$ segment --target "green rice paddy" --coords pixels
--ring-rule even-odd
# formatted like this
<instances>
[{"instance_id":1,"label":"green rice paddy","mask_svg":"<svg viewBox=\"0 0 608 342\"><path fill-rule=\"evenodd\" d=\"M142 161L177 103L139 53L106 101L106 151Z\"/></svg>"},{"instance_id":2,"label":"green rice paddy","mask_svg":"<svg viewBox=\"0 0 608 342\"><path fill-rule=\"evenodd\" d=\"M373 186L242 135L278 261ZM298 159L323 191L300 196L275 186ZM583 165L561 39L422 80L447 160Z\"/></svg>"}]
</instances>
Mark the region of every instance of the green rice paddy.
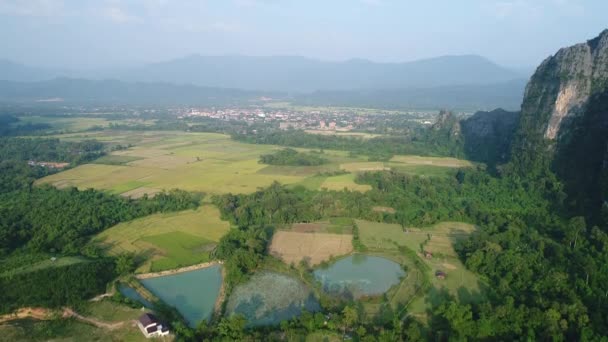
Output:
<instances>
[{"instance_id":1,"label":"green rice paddy","mask_svg":"<svg viewBox=\"0 0 608 342\"><path fill-rule=\"evenodd\" d=\"M212 206L206 205L194 210L189 210L175 213L157 214L119 224L106 230L94 237L92 243L104 249L107 254L112 255L123 253L134 253L142 263L137 272L161 271L205 262L209 260L209 253L222 236L229 230L229 223L220 220L219 210Z\"/></svg>"}]
</instances>

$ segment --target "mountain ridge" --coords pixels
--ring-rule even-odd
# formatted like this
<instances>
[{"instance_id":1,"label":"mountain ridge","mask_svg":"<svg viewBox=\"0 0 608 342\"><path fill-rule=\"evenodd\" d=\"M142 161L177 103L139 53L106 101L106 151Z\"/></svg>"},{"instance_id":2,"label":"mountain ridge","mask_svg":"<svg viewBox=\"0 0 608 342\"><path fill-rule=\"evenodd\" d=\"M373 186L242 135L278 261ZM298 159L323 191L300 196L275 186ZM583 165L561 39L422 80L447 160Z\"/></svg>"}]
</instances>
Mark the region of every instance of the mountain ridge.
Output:
<instances>
[{"instance_id":1,"label":"mountain ridge","mask_svg":"<svg viewBox=\"0 0 608 342\"><path fill-rule=\"evenodd\" d=\"M455 55L441 56L413 61L382 63L356 58L343 61L326 61L300 56L240 56L236 55L216 56L189 55L181 58L149 64L139 67L122 68L113 70L94 70L84 71L35 68L0 60L0 79L12 81L40 81L60 77L98 79L114 79L131 82L166 82L178 84L190 84L209 87L234 88L249 90L278 91L297 93L319 91L420 88L452 85L489 84L508 81L526 76L520 73L501 66L483 57L475 55Z\"/></svg>"}]
</instances>

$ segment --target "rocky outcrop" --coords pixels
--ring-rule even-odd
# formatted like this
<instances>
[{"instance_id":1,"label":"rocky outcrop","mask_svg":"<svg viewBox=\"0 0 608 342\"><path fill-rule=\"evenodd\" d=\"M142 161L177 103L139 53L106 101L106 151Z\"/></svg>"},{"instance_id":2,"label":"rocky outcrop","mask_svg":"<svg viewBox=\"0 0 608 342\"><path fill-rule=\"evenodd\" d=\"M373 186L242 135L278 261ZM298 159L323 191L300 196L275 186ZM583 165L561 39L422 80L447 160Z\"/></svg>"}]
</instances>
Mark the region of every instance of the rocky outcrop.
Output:
<instances>
[{"instance_id":1,"label":"rocky outcrop","mask_svg":"<svg viewBox=\"0 0 608 342\"><path fill-rule=\"evenodd\" d=\"M467 158L472 160L486 163L490 168L494 168L497 164L501 164L508 161L511 144L518 120L519 116L519 112L509 112L499 108L489 112L481 111L477 112L472 116L460 121L460 125L464 139L464 150Z\"/></svg>"},{"instance_id":2,"label":"rocky outcrop","mask_svg":"<svg viewBox=\"0 0 608 342\"><path fill-rule=\"evenodd\" d=\"M434 131L442 131L446 132L451 140L457 139L461 134L461 128L459 119L450 111L445 110L441 110L439 114L435 123L430 127Z\"/></svg>"},{"instance_id":3,"label":"rocky outcrop","mask_svg":"<svg viewBox=\"0 0 608 342\"><path fill-rule=\"evenodd\" d=\"M600 208L607 195L601 186L607 160L608 128L608 29L597 37L584 43L561 49L555 55L548 58L539 66L527 85L512 153L517 168L523 173L541 169L540 164L549 164L565 184L569 197L568 202L575 208L586 211L590 208Z\"/></svg>"},{"instance_id":4,"label":"rocky outcrop","mask_svg":"<svg viewBox=\"0 0 608 342\"><path fill-rule=\"evenodd\" d=\"M590 98L595 93L602 91L606 87L608 78L608 29L599 36L585 43L575 45L571 47L560 49L555 55L548 58L540 65L531 79L526 89L522 106L522 118L526 120L528 115L540 119L537 127L547 139L554 140L558 138L563 124L566 118L584 114Z\"/></svg>"}]
</instances>

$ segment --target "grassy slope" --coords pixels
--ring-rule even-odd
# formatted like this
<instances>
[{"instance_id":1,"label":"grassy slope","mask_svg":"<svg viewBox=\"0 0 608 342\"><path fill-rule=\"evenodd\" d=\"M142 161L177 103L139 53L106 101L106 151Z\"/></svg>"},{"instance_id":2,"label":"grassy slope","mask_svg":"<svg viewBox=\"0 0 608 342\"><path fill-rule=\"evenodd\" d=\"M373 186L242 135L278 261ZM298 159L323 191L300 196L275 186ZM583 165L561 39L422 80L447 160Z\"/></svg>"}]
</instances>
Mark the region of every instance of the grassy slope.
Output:
<instances>
[{"instance_id":1,"label":"grassy slope","mask_svg":"<svg viewBox=\"0 0 608 342\"><path fill-rule=\"evenodd\" d=\"M97 235L92 242L105 248L107 253L111 255L127 252L135 253L145 263L136 271L140 272L157 271L200 263L208 260L209 247L218 241L229 230L229 223L220 220L218 208L206 205L197 209L174 213L153 215L117 225Z\"/></svg>"},{"instance_id":2,"label":"grassy slope","mask_svg":"<svg viewBox=\"0 0 608 342\"><path fill-rule=\"evenodd\" d=\"M136 326L126 325L118 329L112 331L95 327L91 325L74 320L65 320L61 319L56 321L44 321L26 320L12 321L11 324L4 325L0 325L0 340L5 341L53 341L72 342L91 341L116 342L129 341L131 342L148 341L139 330Z\"/></svg>"},{"instance_id":3,"label":"grassy slope","mask_svg":"<svg viewBox=\"0 0 608 342\"><path fill-rule=\"evenodd\" d=\"M101 300L103 301L92 302L88 302L78 309L79 314L88 317L92 317L102 321L111 323L132 320L136 319L143 314L140 309L135 309L122 304L117 303L107 300Z\"/></svg>"},{"instance_id":4,"label":"grassy slope","mask_svg":"<svg viewBox=\"0 0 608 342\"><path fill-rule=\"evenodd\" d=\"M410 250L412 259L415 253L415 258L426 265L426 278L430 281L431 287L425 296L418 297L409 305L408 310L414 314L422 314L434 305L447 294L451 295L465 302L483 300L483 284L474 273L467 270L457 257L454 248L454 244L463 239L475 230L474 226L468 224L455 222L445 222L425 229L409 228L405 233L400 225L371 222L357 220L362 243L372 251L394 253L398 253L398 246L405 246ZM433 259L424 258L420 252L422 243L424 245L423 249L433 253ZM447 273L447 278L443 280L435 278L435 272L439 270ZM408 280L422 284L422 279L412 279L408 276Z\"/></svg>"}]
</instances>

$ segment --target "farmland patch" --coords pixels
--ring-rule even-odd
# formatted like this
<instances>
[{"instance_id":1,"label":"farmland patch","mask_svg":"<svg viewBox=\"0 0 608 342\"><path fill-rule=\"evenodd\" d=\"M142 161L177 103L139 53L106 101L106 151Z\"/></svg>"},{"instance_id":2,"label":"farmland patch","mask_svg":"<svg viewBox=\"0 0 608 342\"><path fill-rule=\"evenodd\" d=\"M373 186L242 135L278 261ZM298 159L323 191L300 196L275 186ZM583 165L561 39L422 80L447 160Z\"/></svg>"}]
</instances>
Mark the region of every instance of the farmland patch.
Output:
<instances>
[{"instance_id":1,"label":"farmland patch","mask_svg":"<svg viewBox=\"0 0 608 342\"><path fill-rule=\"evenodd\" d=\"M310 266L316 265L333 257L350 253L353 249L352 244L352 234L346 234L310 233L305 233L289 231L279 231L274 234L269 250L271 255L279 258L288 264L292 263L297 264L302 261L307 262Z\"/></svg>"}]
</instances>

